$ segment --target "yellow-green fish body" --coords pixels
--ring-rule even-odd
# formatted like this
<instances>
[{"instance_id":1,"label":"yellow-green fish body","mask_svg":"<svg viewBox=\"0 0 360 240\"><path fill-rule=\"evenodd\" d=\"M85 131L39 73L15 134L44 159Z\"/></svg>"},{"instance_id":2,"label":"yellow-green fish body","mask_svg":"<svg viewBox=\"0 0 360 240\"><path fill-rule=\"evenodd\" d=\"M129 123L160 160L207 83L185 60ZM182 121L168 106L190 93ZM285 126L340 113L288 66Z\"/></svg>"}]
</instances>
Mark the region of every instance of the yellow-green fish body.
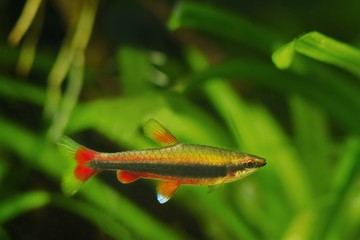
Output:
<instances>
[{"instance_id":1,"label":"yellow-green fish body","mask_svg":"<svg viewBox=\"0 0 360 240\"><path fill-rule=\"evenodd\" d=\"M217 185L237 180L249 175L257 170L266 164L265 159L250 154L237 152L225 149L200 145L179 143L175 137L166 129L155 120L151 120L144 126L145 134L150 138L158 142L166 145L165 147L152 149L129 151L114 153L100 153L77 144L67 137L63 137L59 143L60 148L64 149L71 153L71 157L75 159L78 164L71 176L66 177L63 186L64 192L70 195L75 193L83 182L95 174L103 170L117 170L118 179L123 183L129 183L141 178L157 179L160 180L157 189L159 202L163 203L169 200L181 184L202 185Z\"/></svg>"}]
</instances>

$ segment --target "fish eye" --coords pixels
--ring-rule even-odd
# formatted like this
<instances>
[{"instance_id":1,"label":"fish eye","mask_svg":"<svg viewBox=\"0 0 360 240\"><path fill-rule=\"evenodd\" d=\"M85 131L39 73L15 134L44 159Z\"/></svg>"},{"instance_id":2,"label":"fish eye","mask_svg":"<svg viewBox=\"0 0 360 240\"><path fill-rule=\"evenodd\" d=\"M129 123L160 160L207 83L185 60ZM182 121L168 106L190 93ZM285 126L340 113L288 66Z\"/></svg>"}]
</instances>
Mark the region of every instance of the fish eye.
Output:
<instances>
[{"instance_id":1,"label":"fish eye","mask_svg":"<svg viewBox=\"0 0 360 240\"><path fill-rule=\"evenodd\" d=\"M245 167L248 168L254 168L255 167L255 163L253 162L247 162L246 164L245 162Z\"/></svg>"}]
</instances>

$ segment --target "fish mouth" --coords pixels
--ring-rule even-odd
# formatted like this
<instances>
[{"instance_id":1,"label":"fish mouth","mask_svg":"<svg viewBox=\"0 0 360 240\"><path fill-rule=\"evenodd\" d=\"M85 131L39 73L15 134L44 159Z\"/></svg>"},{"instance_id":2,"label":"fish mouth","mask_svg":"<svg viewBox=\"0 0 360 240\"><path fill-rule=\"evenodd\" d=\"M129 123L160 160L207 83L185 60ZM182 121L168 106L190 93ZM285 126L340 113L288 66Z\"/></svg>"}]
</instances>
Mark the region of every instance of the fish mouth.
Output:
<instances>
[{"instance_id":1,"label":"fish mouth","mask_svg":"<svg viewBox=\"0 0 360 240\"><path fill-rule=\"evenodd\" d=\"M266 165L267 163L266 164L266 159L255 155L249 154L248 154L251 159L251 160L255 162L255 166L256 168L260 168Z\"/></svg>"},{"instance_id":2,"label":"fish mouth","mask_svg":"<svg viewBox=\"0 0 360 240\"><path fill-rule=\"evenodd\" d=\"M266 165L267 164L265 159L260 159L260 161L258 163L258 167L262 167Z\"/></svg>"}]
</instances>

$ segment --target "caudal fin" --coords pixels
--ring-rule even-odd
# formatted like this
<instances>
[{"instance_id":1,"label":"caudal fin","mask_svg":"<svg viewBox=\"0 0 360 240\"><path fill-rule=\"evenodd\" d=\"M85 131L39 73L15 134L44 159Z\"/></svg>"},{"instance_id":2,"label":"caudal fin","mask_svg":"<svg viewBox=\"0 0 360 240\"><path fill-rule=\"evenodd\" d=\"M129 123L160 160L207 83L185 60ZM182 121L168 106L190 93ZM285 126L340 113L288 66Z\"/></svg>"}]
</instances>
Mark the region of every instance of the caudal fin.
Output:
<instances>
[{"instance_id":1,"label":"caudal fin","mask_svg":"<svg viewBox=\"0 0 360 240\"><path fill-rule=\"evenodd\" d=\"M62 180L62 190L66 195L71 196L75 194L79 189L83 183L87 181L90 177L96 174L99 171L86 165L86 163L94 159L97 153L96 152L81 145L77 143L71 139L63 135L58 142L58 147L65 157L66 157L76 164L74 168L69 172L65 174Z\"/></svg>"}]
</instances>

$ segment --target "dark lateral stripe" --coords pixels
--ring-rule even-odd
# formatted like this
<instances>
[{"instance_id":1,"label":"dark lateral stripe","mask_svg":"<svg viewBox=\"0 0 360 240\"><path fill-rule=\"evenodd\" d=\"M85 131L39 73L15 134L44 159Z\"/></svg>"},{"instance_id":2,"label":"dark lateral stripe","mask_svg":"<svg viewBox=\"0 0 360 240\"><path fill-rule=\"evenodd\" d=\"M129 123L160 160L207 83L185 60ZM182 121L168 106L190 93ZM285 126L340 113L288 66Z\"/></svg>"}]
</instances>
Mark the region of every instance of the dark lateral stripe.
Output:
<instances>
[{"instance_id":1,"label":"dark lateral stripe","mask_svg":"<svg viewBox=\"0 0 360 240\"><path fill-rule=\"evenodd\" d=\"M95 168L107 170L107 169L122 170L127 170L142 173L147 173L159 175L168 176L190 178L210 178L223 177L227 175L227 166L212 165L192 164L178 164L156 163L138 163L116 162L94 161L90 163L90 167Z\"/></svg>"}]
</instances>

